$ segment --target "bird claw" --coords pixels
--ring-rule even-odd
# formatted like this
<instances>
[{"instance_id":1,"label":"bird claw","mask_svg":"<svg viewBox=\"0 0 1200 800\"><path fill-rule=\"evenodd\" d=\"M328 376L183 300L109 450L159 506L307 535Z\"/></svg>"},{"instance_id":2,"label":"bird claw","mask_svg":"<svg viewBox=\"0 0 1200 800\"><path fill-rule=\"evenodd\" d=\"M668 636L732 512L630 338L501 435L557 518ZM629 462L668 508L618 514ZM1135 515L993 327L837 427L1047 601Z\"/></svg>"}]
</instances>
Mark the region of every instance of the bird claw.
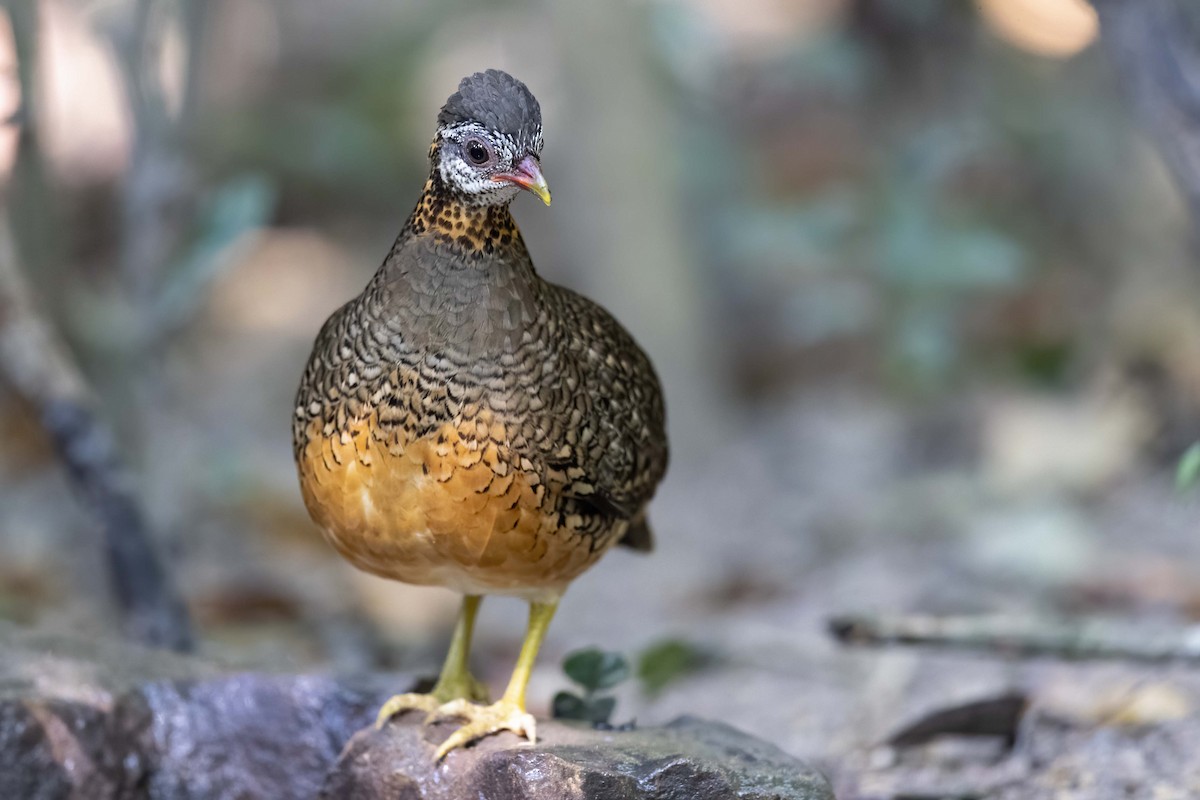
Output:
<instances>
[{"instance_id":1,"label":"bird claw","mask_svg":"<svg viewBox=\"0 0 1200 800\"><path fill-rule=\"evenodd\" d=\"M428 716L425 724L450 719L466 719L466 723L453 732L438 748L435 754L435 761L440 761L451 751L491 734L506 730L527 738L531 744L536 742L536 720L516 703L503 700L488 706L477 706L465 700L455 700L441 706Z\"/></svg>"},{"instance_id":2,"label":"bird claw","mask_svg":"<svg viewBox=\"0 0 1200 800\"><path fill-rule=\"evenodd\" d=\"M470 701L487 703L489 698L487 687L468 673L464 672L441 678L429 693L409 693L393 696L382 707L377 717L376 727L381 728L390 718L406 711L414 710L426 712L427 716L426 722L442 707L459 703L470 705Z\"/></svg>"},{"instance_id":3,"label":"bird claw","mask_svg":"<svg viewBox=\"0 0 1200 800\"><path fill-rule=\"evenodd\" d=\"M426 725L434 724L438 722L454 719L470 718L474 709L479 707L463 697L439 705L430 710L424 721Z\"/></svg>"},{"instance_id":4,"label":"bird claw","mask_svg":"<svg viewBox=\"0 0 1200 800\"><path fill-rule=\"evenodd\" d=\"M433 694L407 693L394 696L387 700L378 713L376 721L376 728L381 729L392 717L410 710L417 710L432 714L438 709L442 701Z\"/></svg>"}]
</instances>

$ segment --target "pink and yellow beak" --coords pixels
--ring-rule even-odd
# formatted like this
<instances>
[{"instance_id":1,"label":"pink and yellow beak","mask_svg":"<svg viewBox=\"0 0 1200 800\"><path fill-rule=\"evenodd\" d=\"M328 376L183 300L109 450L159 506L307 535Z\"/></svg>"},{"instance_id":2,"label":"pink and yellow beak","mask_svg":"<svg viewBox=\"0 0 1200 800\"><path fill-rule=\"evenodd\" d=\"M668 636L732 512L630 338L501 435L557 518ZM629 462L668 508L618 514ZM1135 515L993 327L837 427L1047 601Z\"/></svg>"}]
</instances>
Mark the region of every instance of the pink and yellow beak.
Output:
<instances>
[{"instance_id":1,"label":"pink and yellow beak","mask_svg":"<svg viewBox=\"0 0 1200 800\"><path fill-rule=\"evenodd\" d=\"M551 194L547 183L542 174L539 163L536 157L528 154L512 171L493 175L492 180L509 182L529 191L538 197L548 206L551 202Z\"/></svg>"}]
</instances>

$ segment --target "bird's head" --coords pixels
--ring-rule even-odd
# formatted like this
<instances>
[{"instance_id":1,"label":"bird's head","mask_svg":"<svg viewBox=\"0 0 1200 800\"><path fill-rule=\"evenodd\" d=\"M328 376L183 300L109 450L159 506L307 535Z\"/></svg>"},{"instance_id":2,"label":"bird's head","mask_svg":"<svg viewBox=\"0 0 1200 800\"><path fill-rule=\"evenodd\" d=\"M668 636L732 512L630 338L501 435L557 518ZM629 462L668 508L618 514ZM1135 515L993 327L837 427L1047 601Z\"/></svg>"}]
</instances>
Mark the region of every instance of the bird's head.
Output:
<instances>
[{"instance_id":1,"label":"bird's head","mask_svg":"<svg viewBox=\"0 0 1200 800\"><path fill-rule=\"evenodd\" d=\"M445 188L467 206L495 206L509 204L522 189L526 189L549 205L551 197L538 160L543 145L540 106L525 84L503 71L488 70L464 78L439 113L437 134L431 152L432 166Z\"/></svg>"}]
</instances>

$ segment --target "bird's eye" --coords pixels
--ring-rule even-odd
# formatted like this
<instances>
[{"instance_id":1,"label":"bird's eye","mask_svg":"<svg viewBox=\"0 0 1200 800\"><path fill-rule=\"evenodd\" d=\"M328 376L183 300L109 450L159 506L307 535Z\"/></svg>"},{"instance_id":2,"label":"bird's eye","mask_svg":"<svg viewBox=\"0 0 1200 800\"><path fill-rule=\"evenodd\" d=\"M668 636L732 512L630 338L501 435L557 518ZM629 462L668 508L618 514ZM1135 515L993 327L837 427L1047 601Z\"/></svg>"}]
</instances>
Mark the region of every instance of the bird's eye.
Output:
<instances>
[{"instance_id":1,"label":"bird's eye","mask_svg":"<svg viewBox=\"0 0 1200 800\"><path fill-rule=\"evenodd\" d=\"M490 160L491 154L487 146L480 139L472 139L467 141L465 147L465 151L469 160L476 165L484 165Z\"/></svg>"}]
</instances>

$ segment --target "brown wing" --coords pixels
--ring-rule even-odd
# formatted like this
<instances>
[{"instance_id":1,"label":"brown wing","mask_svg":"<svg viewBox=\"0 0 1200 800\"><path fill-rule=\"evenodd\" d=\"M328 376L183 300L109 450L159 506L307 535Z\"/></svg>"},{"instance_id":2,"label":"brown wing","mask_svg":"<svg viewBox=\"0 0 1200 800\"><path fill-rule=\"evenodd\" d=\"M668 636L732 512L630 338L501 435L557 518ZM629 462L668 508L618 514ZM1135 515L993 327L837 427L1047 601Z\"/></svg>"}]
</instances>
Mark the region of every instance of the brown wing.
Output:
<instances>
[{"instance_id":1,"label":"brown wing","mask_svg":"<svg viewBox=\"0 0 1200 800\"><path fill-rule=\"evenodd\" d=\"M649 359L629 334L604 308L569 290L555 287L567 332L564 371L574 390L560 395L559 407L552 412L560 416L575 414L588 434L550 461L550 467L567 476L563 496L599 515L631 522L622 542L638 549L649 549L650 538L643 514L665 472L668 461L664 401L659 381Z\"/></svg>"}]
</instances>

